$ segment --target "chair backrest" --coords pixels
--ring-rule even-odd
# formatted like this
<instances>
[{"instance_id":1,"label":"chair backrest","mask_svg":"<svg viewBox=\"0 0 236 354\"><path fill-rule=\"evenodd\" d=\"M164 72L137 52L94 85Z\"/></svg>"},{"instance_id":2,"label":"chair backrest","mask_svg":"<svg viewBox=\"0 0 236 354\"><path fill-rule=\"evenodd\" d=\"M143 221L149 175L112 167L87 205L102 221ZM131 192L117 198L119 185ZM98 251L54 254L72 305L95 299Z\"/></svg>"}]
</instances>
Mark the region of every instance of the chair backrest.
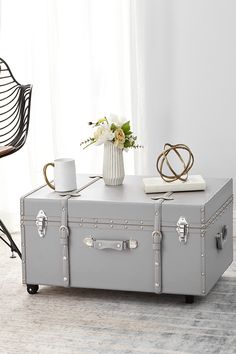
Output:
<instances>
[{"instance_id":1,"label":"chair backrest","mask_svg":"<svg viewBox=\"0 0 236 354\"><path fill-rule=\"evenodd\" d=\"M25 143L27 136L29 124L31 98L32 85L22 85L17 82L11 72L10 68L4 60L0 58L0 147L6 146L7 147L11 146L13 149L6 149L7 153L0 157L2 157L13 153L20 149Z\"/></svg>"}]
</instances>

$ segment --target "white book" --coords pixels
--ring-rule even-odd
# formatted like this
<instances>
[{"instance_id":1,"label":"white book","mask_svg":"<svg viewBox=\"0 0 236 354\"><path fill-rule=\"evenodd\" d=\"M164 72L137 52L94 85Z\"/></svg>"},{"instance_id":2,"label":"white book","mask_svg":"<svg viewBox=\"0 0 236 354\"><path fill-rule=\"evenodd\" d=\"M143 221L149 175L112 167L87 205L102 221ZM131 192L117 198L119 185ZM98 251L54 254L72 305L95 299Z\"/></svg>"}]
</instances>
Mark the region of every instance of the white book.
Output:
<instances>
[{"instance_id":1,"label":"white book","mask_svg":"<svg viewBox=\"0 0 236 354\"><path fill-rule=\"evenodd\" d=\"M187 181L185 182L179 180L172 182L165 182L161 177L157 177L143 178L144 188L145 193L153 193L166 192L173 191L171 192L180 191L194 191L205 190L206 188L206 183L202 176L200 175L190 175Z\"/></svg>"}]
</instances>

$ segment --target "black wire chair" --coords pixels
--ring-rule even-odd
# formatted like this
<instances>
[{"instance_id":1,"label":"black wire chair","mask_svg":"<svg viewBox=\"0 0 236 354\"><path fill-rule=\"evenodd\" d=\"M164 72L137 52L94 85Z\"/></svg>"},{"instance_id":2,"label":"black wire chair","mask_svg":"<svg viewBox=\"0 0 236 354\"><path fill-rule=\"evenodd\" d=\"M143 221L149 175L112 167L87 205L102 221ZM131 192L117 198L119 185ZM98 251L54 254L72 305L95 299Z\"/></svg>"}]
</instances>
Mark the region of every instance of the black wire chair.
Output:
<instances>
[{"instance_id":1,"label":"black wire chair","mask_svg":"<svg viewBox=\"0 0 236 354\"><path fill-rule=\"evenodd\" d=\"M26 141L28 132L30 113L31 93L32 89L32 85L20 85L15 79L9 67L5 61L0 58L0 159L14 153L23 147ZM12 252L12 258L15 258L14 252L16 252L21 259L21 253L12 238L9 232L1 219L0 220L0 230L6 237L8 241L0 235L0 239L10 247Z\"/></svg>"}]
</instances>

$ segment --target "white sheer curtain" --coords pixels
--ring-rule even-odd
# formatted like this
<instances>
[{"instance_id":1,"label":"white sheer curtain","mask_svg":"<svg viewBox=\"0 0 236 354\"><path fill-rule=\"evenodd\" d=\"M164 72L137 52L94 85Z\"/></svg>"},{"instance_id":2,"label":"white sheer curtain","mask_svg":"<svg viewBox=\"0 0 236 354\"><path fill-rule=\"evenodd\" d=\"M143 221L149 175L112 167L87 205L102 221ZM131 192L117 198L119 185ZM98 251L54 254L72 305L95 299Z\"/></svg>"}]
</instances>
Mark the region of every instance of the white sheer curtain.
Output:
<instances>
[{"instance_id":1,"label":"white sheer curtain","mask_svg":"<svg viewBox=\"0 0 236 354\"><path fill-rule=\"evenodd\" d=\"M51 0L47 1L13 0L1 0L0 54L9 64L17 80L22 83L32 83L33 87L29 135L26 146L16 154L0 160L0 183L1 189L0 210L1 216L12 229L17 228L18 220L15 216L18 210L20 196L34 187L43 183L42 168L45 163L59 157L67 156L76 158L77 172L101 173L103 152L101 147L92 147L84 151L80 146L80 142L91 134L91 129L87 126L88 121L95 120L110 113L120 114L132 120L131 103L130 13L130 2L125 0ZM133 152L125 154L126 173L134 173Z\"/></svg>"},{"instance_id":2,"label":"white sheer curtain","mask_svg":"<svg viewBox=\"0 0 236 354\"><path fill-rule=\"evenodd\" d=\"M236 49L236 4L235 0L168 0L14 0L1 0L0 15L0 56L7 61L20 82L33 84L32 106L29 136L26 146L16 154L0 160L0 215L11 223L17 218L8 216L17 213L20 195L43 182L42 167L46 162L60 156L70 156L76 159L78 172L100 173L102 168L102 148L94 147L83 151L78 143L91 133L86 123L111 112L123 115L130 119L144 149L125 154L126 173L151 174L156 176L155 161L165 142L184 143L190 146L195 156L193 172L205 176L225 177L236 176L234 163L235 141Z\"/></svg>"}]
</instances>

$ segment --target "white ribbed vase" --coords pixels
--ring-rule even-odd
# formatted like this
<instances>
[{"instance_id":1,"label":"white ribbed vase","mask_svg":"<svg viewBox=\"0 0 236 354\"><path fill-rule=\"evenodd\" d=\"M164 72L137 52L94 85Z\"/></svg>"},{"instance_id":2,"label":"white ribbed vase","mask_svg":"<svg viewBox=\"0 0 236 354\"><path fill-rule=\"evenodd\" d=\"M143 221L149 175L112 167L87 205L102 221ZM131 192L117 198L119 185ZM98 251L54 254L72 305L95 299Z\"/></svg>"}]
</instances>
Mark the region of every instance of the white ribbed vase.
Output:
<instances>
[{"instance_id":1,"label":"white ribbed vase","mask_svg":"<svg viewBox=\"0 0 236 354\"><path fill-rule=\"evenodd\" d=\"M123 150L116 147L113 143L107 141L104 145L103 169L103 178L106 185L116 186L122 184L124 179L124 169L123 154Z\"/></svg>"}]
</instances>

